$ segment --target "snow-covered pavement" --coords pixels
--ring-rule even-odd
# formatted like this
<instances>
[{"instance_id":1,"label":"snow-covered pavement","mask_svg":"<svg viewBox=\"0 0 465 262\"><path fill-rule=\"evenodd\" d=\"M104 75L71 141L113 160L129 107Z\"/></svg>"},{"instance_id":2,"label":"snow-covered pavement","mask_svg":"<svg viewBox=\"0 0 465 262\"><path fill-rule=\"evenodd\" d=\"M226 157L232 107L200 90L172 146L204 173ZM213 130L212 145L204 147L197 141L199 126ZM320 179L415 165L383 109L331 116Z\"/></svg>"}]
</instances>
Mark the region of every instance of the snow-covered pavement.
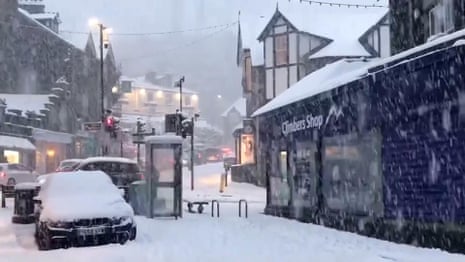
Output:
<instances>
[{"instance_id":1,"label":"snow-covered pavement","mask_svg":"<svg viewBox=\"0 0 465 262\"><path fill-rule=\"evenodd\" d=\"M186 170L184 198L189 200L218 199L222 200L220 218L211 218L209 205L204 214L192 214L185 212L183 218L178 220L166 219L151 220L141 217L137 217L138 235L136 241L123 245L112 245L49 251L37 251L33 239L33 225L11 225L12 206L10 201L8 208L0 210L0 261L53 261L64 261L68 262L79 261L106 261L110 262L127 261L155 261L159 262L196 261L311 261L358 261L375 262L380 261L413 262L417 261L440 262L465 261L465 255L451 254L437 250L417 248L364 237L353 234L285 219L262 215L266 190L249 185L233 183L223 193L219 193L219 175L222 171L222 164L212 164L197 167L195 190L190 192L189 174ZM239 218L237 203L228 203L245 197L249 202L249 219Z\"/></svg>"}]
</instances>

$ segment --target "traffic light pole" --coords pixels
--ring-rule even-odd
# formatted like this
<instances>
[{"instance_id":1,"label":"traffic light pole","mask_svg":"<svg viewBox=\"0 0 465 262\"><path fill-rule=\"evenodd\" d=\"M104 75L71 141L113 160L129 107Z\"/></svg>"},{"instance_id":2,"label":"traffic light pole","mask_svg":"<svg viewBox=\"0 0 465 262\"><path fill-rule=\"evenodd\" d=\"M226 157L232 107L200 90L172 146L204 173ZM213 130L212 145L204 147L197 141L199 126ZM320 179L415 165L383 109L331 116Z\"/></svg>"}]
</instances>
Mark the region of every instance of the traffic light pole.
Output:
<instances>
[{"instance_id":1,"label":"traffic light pole","mask_svg":"<svg viewBox=\"0 0 465 262\"><path fill-rule=\"evenodd\" d=\"M195 120L193 116L191 120L192 122L192 126L191 143L191 159L190 163L191 173L191 191L195 190L194 189L194 120Z\"/></svg>"},{"instance_id":2,"label":"traffic light pole","mask_svg":"<svg viewBox=\"0 0 465 262\"><path fill-rule=\"evenodd\" d=\"M137 147L137 163L140 164L140 145L138 142ZM136 133L139 134L141 133L141 123L138 119L137 122Z\"/></svg>"}]
</instances>

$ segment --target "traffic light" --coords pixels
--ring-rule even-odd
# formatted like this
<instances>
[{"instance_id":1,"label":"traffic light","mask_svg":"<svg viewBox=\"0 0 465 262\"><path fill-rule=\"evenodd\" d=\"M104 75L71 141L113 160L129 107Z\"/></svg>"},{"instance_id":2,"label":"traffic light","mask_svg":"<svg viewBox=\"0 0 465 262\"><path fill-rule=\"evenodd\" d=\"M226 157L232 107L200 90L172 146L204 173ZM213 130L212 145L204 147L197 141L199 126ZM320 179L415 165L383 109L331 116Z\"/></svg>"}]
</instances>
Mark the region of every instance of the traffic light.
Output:
<instances>
[{"instance_id":1,"label":"traffic light","mask_svg":"<svg viewBox=\"0 0 465 262\"><path fill-rule=\"evenodd\" d=\"M104 120L104 123L105 131L110 133L110 136L113 138L117 138L117 131L119 128L118 123L119 125L119 119L116 118L111 115L107 115Z\"/></svg>"},{"instance_id":2,"label":"traffic light","mask_svg":"<svg viewBox=\"0 0 465 262\"><path fill-rule=\"evenodd\" d=\"M190 136L193 134L193 124L191 120L186 120L185 116L184 119L181 124L181 134L183 138L187 138L185 137Z\"/></svg>"}]
</instances>

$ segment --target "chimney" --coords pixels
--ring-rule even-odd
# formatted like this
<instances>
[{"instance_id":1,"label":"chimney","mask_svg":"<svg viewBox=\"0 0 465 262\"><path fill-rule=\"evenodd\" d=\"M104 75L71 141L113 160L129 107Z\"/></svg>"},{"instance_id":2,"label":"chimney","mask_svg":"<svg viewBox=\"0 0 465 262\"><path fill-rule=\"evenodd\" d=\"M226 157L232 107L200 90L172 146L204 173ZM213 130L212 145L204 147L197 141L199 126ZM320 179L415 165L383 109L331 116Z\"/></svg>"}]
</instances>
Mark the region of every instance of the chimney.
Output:
<instances>
[{"instance_id":1,"label":"chimney","mask_svg":"<svg viewBox=\"0 0 465 262\"><path fill-rule=\"evenodd\" d=\"M10 21L10 18L16 14L18 7L18 0L0 0L0 21L4 22L6 21Z\"/></svg>"}]
</instances>

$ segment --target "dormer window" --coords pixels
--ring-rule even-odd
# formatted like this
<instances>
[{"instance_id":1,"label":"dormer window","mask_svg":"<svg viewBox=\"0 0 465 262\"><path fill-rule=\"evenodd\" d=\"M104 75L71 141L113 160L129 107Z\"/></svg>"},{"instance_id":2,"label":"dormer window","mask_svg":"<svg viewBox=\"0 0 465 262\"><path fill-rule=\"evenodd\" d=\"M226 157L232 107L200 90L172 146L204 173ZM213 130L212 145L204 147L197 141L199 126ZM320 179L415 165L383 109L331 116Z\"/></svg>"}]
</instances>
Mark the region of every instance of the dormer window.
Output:
<instances>
[{"instance_id":1,"label":"dormer window","mask_svg":"<svg viewBox=\"0 0 465 262\"><path fill-rule=\"evenodd\" d=\"M275 43L275 60L276 66L289 64L288 63L288 40L287 35L279 35L275 37L274 45Z\"/></svg>"},{"instance_id":2,"label":"dormer window","mask_svg":"<svg viewBox=\"0 0 465 262\"><path fill-rule=\"evenodd\" d=\"M429 20L430 36L436 35L441 33L445 33L449 32L454 29L454 23L453 19L454 15L453 10L453 0L440 0L436 6L430 10L429 15Z\"/></svg>"}]
</instances>

